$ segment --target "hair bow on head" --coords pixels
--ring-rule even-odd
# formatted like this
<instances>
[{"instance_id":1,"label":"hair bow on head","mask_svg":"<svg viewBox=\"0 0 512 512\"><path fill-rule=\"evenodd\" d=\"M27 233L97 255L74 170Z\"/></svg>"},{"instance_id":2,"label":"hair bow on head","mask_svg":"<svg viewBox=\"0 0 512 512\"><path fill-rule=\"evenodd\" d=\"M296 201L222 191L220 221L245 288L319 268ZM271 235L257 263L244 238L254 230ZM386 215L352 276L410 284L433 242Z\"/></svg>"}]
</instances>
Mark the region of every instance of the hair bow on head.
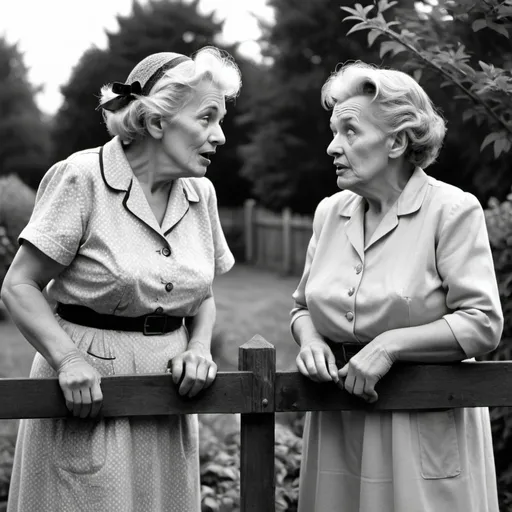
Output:
<instances>
[{"instance_id":1,"label":"hair bow on head","mask_svg":"<svg viewBox=\"0 0 512 512\"><path fill-rule=\"evenodd\" d=\"M119 95L99 105L96 110L102 109L114 112L123 108L136 99L134 95L142 95L142 88L139 81L134 81L134 83L128 84L117 82L112 83L112 93Z\"/></svg>"}]
</instances>

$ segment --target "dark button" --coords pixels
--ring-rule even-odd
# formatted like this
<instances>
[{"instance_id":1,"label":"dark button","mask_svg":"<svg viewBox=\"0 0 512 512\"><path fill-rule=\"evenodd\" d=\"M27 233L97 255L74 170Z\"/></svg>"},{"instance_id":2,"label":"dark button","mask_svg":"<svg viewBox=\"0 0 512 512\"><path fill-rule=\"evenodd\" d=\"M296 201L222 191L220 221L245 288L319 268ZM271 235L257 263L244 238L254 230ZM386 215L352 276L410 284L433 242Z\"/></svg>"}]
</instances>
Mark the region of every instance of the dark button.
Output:
<instances>
[{"instance_id":1,"label":"dark button","mask_svg":"<svg viewBox=\"0 0 512 512\"><path fill-rule=\"evenodd\" d=\"M354 318L354 314L350 311L348 312L347 312L345 316L348 321L351 322L352 322Z\"/></svg>"},{"instance_id":2,"label":"dark button","mask_svg":"<svg viewBox=\"0 0 512 512\"><path fill-rule=\"evenodd\" d=\"M348 289L348 295L351 296L355 293L355 289L354 287L350 287L352 288Z\"/></svg>"},{"instance_id":3,"label":"dark button","mask_svg":"<svg viewBox=\"0 0 512 512\"><path fill-rule=\"evenodd\" d=\"M157 307L159 308L156 308L155 312L156 314L160 314L163 313L163 308L161 307Z\"/></svg>"},{"instance_id":4,"label":"dark button","mask_svg":"<svg viewBox=\"0 0 512 512\"><path fill-rule=\"evenodd\" d=\"M360 263L355 266L355 270L357 274L361 273L361 272L363 268L362 264Z\"/></svg>"},{"instance_id":5,"label":"dark button","mask_svg":"<svg viewBox=\"0 0 512 512\"><path fill-rule=\"evenodd\" d=\"M165 286L166 291L168 292L172 291L174 286L173 283L170 282L165 285Z\"/></svg>"},{"instance_id":6,"label":"dark button","mask_svg":"<svg viewBox=\"0 0 512 512\"><path fill-rule=\"evenodd\" d=\"M166 257L170 256L171 252L169 248L168 247L164 247L162 250L162 254Z\"/></svg>"}]
</instances>

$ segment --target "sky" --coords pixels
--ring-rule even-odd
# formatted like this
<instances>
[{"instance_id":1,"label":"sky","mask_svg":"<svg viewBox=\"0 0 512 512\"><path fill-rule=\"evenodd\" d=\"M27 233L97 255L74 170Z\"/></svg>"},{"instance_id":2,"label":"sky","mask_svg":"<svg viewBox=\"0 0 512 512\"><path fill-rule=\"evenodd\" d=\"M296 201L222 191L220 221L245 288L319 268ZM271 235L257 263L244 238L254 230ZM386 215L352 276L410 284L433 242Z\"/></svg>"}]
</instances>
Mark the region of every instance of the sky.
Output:
<instances>
[{"instance_id":1,"label":"sky","mask_svg":"<svg viewBox=\"0 0 512 512\"><path fill-rule=\"evenodd\" d=\"M0 0L0 35L6 38L9 43L18 43L18 48L24 55L24 61L29 71L28 77L31 83L37 86L42 86L42 91L36 95L36 101L43 112L54 115L63 100L58 88L69 80L72 69L78 62L82 54L93 45L105 49L107 41L105 30L114 31L118 28L116 15L126 15L131 12L132 0ZM266 0L200 0L199 8L202 13L210 13L215 11L218 20L225 20L222 38L226 43L241 42L240 50L242 54L257 59L259 54L256 40L259 35L257 21L251 13L272 20L272 9L266 5ZM148 0L139 0L140 4Z\"/></svg>"}]
</instances>

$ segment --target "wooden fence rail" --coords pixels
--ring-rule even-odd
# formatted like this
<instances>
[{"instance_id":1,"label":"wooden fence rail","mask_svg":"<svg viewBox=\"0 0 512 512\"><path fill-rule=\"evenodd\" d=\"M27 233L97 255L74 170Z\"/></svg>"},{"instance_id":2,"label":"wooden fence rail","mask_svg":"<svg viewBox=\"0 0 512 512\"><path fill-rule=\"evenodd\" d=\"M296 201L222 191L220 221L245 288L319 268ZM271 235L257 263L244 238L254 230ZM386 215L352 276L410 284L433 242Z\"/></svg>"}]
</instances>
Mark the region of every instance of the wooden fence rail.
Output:
<instances>
[{"instance_id":1,"label":"wooden fence rail","mask_svg":"<svg viewBox=\"0 0 512 512\"><path fill-rule=\"evenodd\" d=\"M375 404L369 405L341 390L331 383L315 384L296 372L277 372L275 368L275 348L260 336L256 336L239 348L239 371L219 373L213 385L194 399L181 398L169 374L133 375L106 377L102 379L103 400L102 415L106 417L206 413L241 413L241 449L240 468L242 512L275 512L274 445L275 412L318 410L418 410L486 406L512 406L512 362L468 362L446 365L397 364L378 385L379 399ZM0 418L62 418L68 416L57 379L19 379L0 379Z\"/></svg>"}]
</instances>

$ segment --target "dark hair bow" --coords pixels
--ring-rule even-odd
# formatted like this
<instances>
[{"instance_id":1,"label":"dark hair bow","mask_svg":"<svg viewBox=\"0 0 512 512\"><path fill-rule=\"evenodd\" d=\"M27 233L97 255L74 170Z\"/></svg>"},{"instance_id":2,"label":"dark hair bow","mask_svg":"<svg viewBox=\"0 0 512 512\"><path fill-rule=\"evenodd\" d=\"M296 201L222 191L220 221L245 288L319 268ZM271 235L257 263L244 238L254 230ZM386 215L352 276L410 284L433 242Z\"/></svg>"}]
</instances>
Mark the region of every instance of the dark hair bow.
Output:
<instances>
[{"instance_id":1,"label":"dark hair bow","mask_svg":"<svg viewBox=\"0 0 512 512\"><path fill-rule=\"evenodd\" d=\"M114 112L123 108L136 99L134 95L142 95L142 88L139 81L134 81L132 84L128 84L117 82L112 83L112 92L119 95L99 105L96 110L102 109Z\"/></svg>"}]
</instances>

